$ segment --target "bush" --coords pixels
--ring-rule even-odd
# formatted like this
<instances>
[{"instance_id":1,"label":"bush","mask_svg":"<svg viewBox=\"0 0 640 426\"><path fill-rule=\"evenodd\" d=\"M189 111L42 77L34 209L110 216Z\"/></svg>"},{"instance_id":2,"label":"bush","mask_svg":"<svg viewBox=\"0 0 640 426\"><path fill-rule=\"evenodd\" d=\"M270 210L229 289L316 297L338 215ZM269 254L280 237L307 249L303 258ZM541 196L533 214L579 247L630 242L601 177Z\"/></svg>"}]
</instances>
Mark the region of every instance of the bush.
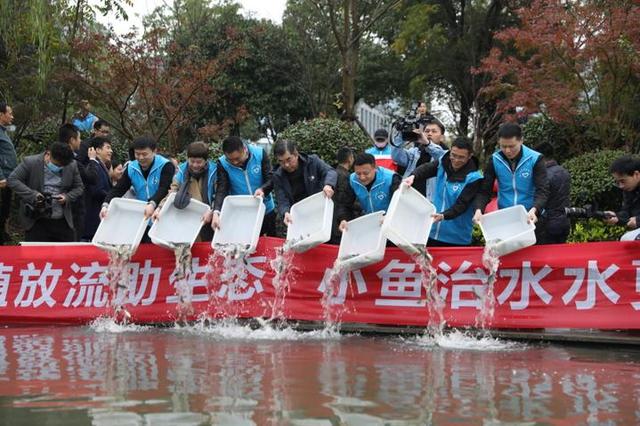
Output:
<instances>
[{"instance_id":1,"label":"bush","mask_svg":"<svg viewBox=\"0 0 640 426\"><path fill-rule=\"evenodd\" d=\"M297 143L300 151L309 154L316 154L326 162L331 165L336 165L336 153L338 149L344 146L350 147L357 152L362 151L370 146L372 142L370 138L360 128L340 120L320 118L309 121L299 122L290 126L279 135L279 138L285 139L289 139Z\"/></svg>"},{"instance_id":2,"label":"bush","mask_svg":"<svg viewBox=\"0 0 640 426\"><path fill-rule=\"evenodd\" d=\"M616 211L620 208L622 201L622 194L620 190L614 186L614 182L609 172L609 168L612 162L617 158L625 154L622 150L602 150L600 151L586 153L565 162L563 165L569 172L571 176L571 200L574 206L581 206L595 202L600 210L611 210Z\"/></svg>"},{"instance_id":3,"label":"bush","mask_svg":"<svg viewBox=\"0 0 640 426\"><path fill-rule=\"evenodd\" d=\"M534 149L539 145L546 142L553 146L554 150L554 157L558 162L562 162L571 155L570 148L570 139L568 130L563 126L548 119L541 115L530 117L523 127L523 137L526 144Z\"/></svg>"},{"instance_id":4,"label":"bush","mask_svg":"<svg viewBox=\"0 0 640 426\"><path fill-rule=\"evenodd\" d=\"M576 243L583 242L610 241L616 241L628 230L621 226L614 226L608 225L601 220L597 219L590 219L588 220L576 221L572 226L571 232L567 241Z\"/></svg>"}]
</instances>

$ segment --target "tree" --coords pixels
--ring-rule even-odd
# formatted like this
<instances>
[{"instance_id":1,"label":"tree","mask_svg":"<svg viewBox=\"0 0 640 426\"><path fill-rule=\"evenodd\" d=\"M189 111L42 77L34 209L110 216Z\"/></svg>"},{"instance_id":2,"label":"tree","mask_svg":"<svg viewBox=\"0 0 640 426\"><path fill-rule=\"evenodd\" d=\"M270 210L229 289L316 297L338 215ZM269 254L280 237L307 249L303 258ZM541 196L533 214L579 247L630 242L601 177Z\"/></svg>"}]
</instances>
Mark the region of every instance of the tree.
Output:
<instances>
[{"instance_id":1,"label":"tree","mask_svg":"<svg viewBox=\"0 0 640 426\"><path fill-rule=\"evenodd\" d=\"M399 4L401 0L307 0L307 4L314 7L323 22L327 22L335 40L341 60L341 106L343 118L349 121L355 120L354 112L357 75L361 44L363 39L374 36L372 29L375 23L383 17L395 6Z\"/></svg>"},{"instance_id":2,"label":"tree","mask_svg":"<svg viewBox=\"0 0 640 426\"><path fill-rule=\"evenodd\" d=\"M283 27L286 33L297 61L301 66L301 72L298 76L306 102L309 106L312 117L316 117L321 114L328 115L335 111L334 102L336 94L340 93L341 81L339 76L336 72L340 67L340 60L335 40L331 31L315 8L309 7L308 0L289 0L283 18Z\"/></svg>"},{"instance_id":3,"label":"tree","mask_svg":"<svg viewBox=\"0 0 640 426\"><path fill-rule=\"evenodd\" d=\"M85 0L37 0L9 1L0 1L0 98L9 102L15 107L17 131L12 139L19 151L30 152L41 149L42 143L49 143L53 132L59 123L60 116L65 117L66 108L67 88L62 84L64 75L69 72L73 54L73 40L78 30L90 26L95 27L95 13L112 14L127 19L121 4L130 2L130 0L104 0L94 1L90 4Z\"/></svg>"},{"instance_id":4,"label":"tree","mask_svg":"<svg viewBox=\"0 0 640 426\"><path fill-rule=\"evenodd\" d=\"M539 112L558 122L572 127L577 150L594 148L594 139L605 147L613 148L622 147L628 151L637 150L640 136L640 63L638 59L640 55L640 6L637 2L624 0L569 2L557 0L551 1L534 0L529 7L518 10L520 25L500 32L496 37L501 42L483 62L480 71L491 75L491 82L484 91L487 97L497 100L498 109L503 113L514 115L517 107L527 114Z\"/></svg>"},{"instance_id":5,"label":"tree","mask_svg":"<svg viewBox=\"0 0 640 426\"><path fill-rule=\"evenodd\" d=\"M482 1L478 0L431 0L427 1L411 1L403 9L403 25L393 45L394 49L405 58L404 63L412 75L412 91L419 94L432 93L444 100L449 99L449 107L457 116L457 133L467 135L473 122L478 141L489 123L496 121L490 105L482 104L478 94L488 80L485 76L471 72L489 52L494 43L493 36L494 32L513 22L511 11L513 1L501 0Z\"/></svg>"},{"instance_id":6,"label":"tree","mask_svg":"<svg viewBox=\"0 0 640 426\"><path fill-rule=\"evenodd\" d=\"M95 99L99 99L104 109L103 115L115 128L129 139L144 133L149 134L161 142L162 148L173 154L179 152L190 139L181 137L185 132L189 134L200 131L210 137L220 135L232 124L229 120L211 121L202 121L203 112L219 98L219 92L215 83L217 78L240 57L240 53L231 34L226 40L228 45L214 57L207 56L195 45L186 49L173 42L167 43L165 30L156 29L148 32L139 40L132 34L120 37L110 34L88 33L77 43L76 48L83 58L69 78L70 82Z\"/></svg>"},{"instance_id":7,"label":"tree","mask_svg":"<svg viewBox=\"0 0 640 426\"><path fill-rule=\"evenodd\" d=\"M241 114L247 119L251 118L255 127L259 121L269 121L275 131L281 130L292 121L308 118L311 114L309 105L305 98L301 81L301 65L295 54L285 30L269 21L242 17L237 3L226 3L211 6L206 0L183 0L177 2L161 16L157 15L157 22L147 27L167 28L167 42L174 42L183 49L197 47L205 57L215 57L225 50L231 36L238 51L238 60L223 70L214 80L219 96L203 113L203 117L218 121ZM234 131L238 133L239 129L236 125Z\"/></svg>"}]
</instances>

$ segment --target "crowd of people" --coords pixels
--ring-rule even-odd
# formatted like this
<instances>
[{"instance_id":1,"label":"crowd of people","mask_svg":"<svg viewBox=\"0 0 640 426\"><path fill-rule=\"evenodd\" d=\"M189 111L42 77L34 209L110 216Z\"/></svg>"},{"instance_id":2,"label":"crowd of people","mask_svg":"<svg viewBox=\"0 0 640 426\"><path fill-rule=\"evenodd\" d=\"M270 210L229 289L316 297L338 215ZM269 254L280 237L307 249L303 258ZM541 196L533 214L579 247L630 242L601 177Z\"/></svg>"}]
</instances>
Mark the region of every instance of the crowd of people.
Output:
<instances>
[{"instance_id":1,"label":"crowd of people","mask_svg":"<svg viewBox=\"0 0 640 426\"><path fill-rule=\"evenodd\" d=\"M203 218L206 223L197 239L209 242L221 225L220 212L226 195L251 195L262 198L266 210L261 235L278 236L277 217L281 218L285 226L291 223L290 206L320 191L335 201L334 226L331 242L337 244L349 221L360 215L387 210L393 194L401 185L412 186L433 203L436 209L428 246L465 246L471 244L473 224L480 220L497 187L497 208L524 205L530 222L537 224L538 243L561 243L567 240L571 225L564 209L570 206L570 175L553 158L553 146L545 144L532 148L524 144L521 126L514 123L504 123L497 132L497 148L482 171L470 141L463 137L454 138L449 147L444 143L445 127L432 115L412 131L411 143L401 131L391 144L388 130L380 129L374 133L373 146L364 152L356 152L345 146L336 153L337 163L334 168L314 154L302 152L293 140L278 139L271 150L276 164L275 170L267 150L244 142L238 136L230 136L222 141L222 156L210 159L208 144L195 141L186 147L186 161L179 164L159 154L156 141L147 135L137 138L132 142L130 160L123 164L114 161L108 123L94 116L91 120L91 136L82 142L80 128L72 123L62 125L54 142L44 152L26 157L19 163L7 129L14 119L11 106L0 102L0 244L8 240L5 228L13 194L19 200L21 224L25 231L25 241L57 242L90 241L102 220L107 216L109 202L116 197L130 197L146 202L145 215L153 220L162 220L160 210L170 192L175 192L174 205L179 209L186 207L192 198L211 206ZM616 184L624 191L624 203L619 212L606 212L606 222L636 229L640 222L640 162L633 157L623 157L612 163L611 172ZM86 126L87 114L77 119ZM143 241L149 241L146 232Z\"/></svg>"}]
</instances>

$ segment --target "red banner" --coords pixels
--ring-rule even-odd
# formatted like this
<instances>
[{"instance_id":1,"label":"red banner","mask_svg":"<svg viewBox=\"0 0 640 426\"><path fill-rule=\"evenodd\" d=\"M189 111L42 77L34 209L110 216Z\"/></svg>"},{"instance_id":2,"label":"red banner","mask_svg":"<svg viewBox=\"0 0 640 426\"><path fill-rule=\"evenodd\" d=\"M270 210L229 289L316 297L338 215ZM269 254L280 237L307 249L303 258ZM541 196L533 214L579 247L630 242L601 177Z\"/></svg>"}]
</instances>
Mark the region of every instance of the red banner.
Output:
<instances>
[{"instance_id":1,"label":"red banner","mask_svg":"<svg viewBox=\"0 0 640 426\"><path fill-rule=\"evenodd\" d=\"M640 329L640 246L635 241L541 246L532 247L502 258L495 289L495 314L489 323L492 328L558 328ZM0 247L0 323L85 323L106 313L108 300L105 272L108 261L105 252L90 246L45 246L41 247ZM398 249L388 248L384 261L342 277L333 297L325 303L334 315L341 313L342 322L425 326L429 317L425 294L418 267ZM190 318L203 314L213 317L236 315L240 317L270 317L274 303L273 271L270 264L283 240L263 237L256 252L246 259L240 281L227 282L222 270L207 266L211 250L207 243L195 244L193 251L192 272L187 279L192 295L194 313ZM172 322L177 316L178 301L173 274L175 268L173 252L152 245L141 245L130 264L131 284L125 306L136 323ZM481 265L482 247L432 249L439 293L445 303L444 317L448 326L473 326L480 307L479 294L483 293L488 271ZM289 319L318 321L325 317L322 301L325 282L337 254L337 246L324 245L294 257L295 278L282 304L282 314Z\"/></svg>"}]
</instances>

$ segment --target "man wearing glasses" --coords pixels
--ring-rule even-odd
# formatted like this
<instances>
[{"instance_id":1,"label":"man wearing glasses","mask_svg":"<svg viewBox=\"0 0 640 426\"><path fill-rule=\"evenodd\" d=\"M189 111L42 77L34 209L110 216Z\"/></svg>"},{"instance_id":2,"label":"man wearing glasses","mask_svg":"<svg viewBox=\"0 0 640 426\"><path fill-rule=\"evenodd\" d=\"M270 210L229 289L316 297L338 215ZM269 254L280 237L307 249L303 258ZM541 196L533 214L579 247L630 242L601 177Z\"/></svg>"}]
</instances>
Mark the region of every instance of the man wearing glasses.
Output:
<instances>
[{"instance_id":1,"label":"man wearing glasses","mask_svg":"<svg viewBox=\"0 0 640 426\"><path fill-rule=\"evenodd\" d=\"M618 212L606 211L605 213L606 217L605 222L611 225L620 225L632 230L637 229L640 224L640 160L632 156L624 156L615 160L610 167L610 171L614 179L615 185L623 191L623 203L621 208ZM623 240L629 239L623 236Z\"/></svg>"},{"instance_id":2,"label":"man wearing glasses","mask_svg":"<svg viewBox=\"0 0 640 426\"><path fill-rule=\"evenodd\" d=\"M473 155L473 147L471 142L466 138L459 137L453 141L451 149L444 154L440 161L426 163L415 169L411 176L404 180L404 184L416 186L420 182L430 178L436 178L436 187L434 195L434 204L436 208L436 213L432 215L433 223L428 243L429 246L463 246L470 245L472 237L472 231L473 201L482 183L482 176L478 170L478 161Z\"/></svg>"},{"instance_id":3,"label":"man wearing glasses","mask_svg":"<svg viewBox=\"0 0 640 426\"><path fill-rule=\"evenodd\" d=\"M280 167L273 173L272 180L277 202L278 213L283 216L284 223L288 226L291 222L289 210L293 204L321 191L329 198L333 196L338 177L337 172L317 156L312 154L308 155L298 152L296 143L290 140L279 139L274 146L273 152Z\"/></svg>"}]
</instances>

